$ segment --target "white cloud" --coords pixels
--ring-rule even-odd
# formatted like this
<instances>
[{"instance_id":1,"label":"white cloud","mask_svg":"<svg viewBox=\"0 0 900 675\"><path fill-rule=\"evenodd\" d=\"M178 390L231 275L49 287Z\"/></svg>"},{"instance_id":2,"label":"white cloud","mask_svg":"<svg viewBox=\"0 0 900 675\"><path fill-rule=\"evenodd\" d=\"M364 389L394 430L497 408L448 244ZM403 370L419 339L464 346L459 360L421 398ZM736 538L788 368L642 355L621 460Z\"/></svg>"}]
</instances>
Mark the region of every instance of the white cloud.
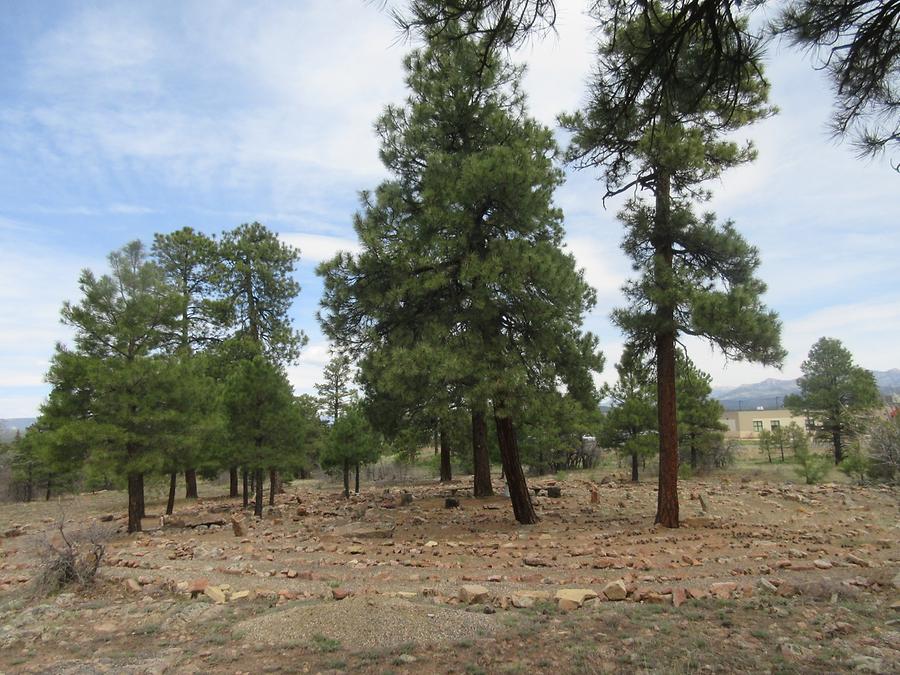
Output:
<instances>
[{"instance_id":1,"label":"white cloud","mask_svg":"<svg viewBox=\"0 0 900 675\"><path fill-rule=\"evenodd\" d=\"M317 263L331 258L339 251L357 253L360 249L359 243L355 239L310 233L283 233L279 235L281 239L292 246L299 248L301 252L301 259L305 262L313 262Z\"/></svg>"}]
</instances>

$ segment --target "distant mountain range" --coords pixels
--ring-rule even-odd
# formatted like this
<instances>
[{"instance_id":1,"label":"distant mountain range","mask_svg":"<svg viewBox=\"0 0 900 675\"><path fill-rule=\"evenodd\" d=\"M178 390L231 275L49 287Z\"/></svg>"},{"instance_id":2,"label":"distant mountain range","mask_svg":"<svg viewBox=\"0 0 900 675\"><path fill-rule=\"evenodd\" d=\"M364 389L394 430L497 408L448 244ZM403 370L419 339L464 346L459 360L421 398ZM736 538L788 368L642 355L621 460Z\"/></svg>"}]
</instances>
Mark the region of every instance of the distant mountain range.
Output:
<instances>
[{"instance_id":1,"label":"distant mountain range","mask_svg":"<svg viewBox=\"0 0 900 675\"><path fill-rule=\"evenodd\" d=\"M17 430L24 434L25 430L36 421L35 418L11 418L9 419L0 419L0 442L12 440L15 436Z\"/></svg>"},{"instance_id":2,"label":"distant mountain range","mask_svg":"<svg viewBox=\"0 0 900 675\"><path fill-rule=\"evenodd\" d=\"M799 393L799 388L795 379L776 379L770 378L757 383L742 385L736 388L713 388L712 397L720 401L726 410L752 410L760 407L770 409L782 407L786 395ZM895 368L887 371L872 371L880 391L885 395L900 393L900 369Z\"/></svg>"}]
</instances>

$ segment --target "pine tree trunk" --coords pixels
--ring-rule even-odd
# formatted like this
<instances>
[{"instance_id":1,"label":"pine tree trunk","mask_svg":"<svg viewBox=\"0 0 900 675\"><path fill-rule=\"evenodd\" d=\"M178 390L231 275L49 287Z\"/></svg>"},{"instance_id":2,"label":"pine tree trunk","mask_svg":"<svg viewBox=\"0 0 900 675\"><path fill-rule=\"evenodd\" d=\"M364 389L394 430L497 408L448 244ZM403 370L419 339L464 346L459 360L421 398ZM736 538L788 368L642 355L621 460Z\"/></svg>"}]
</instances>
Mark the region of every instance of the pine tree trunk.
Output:
<instances>
[{"instance_id":1,"label":"pine tree trunk","mask_svg":"<svg viewBox=\"0 0 900 675\"><path fill-rule=\"evenodd\" d=\"M539 521L534 510L528 490L520 459L515 429L511 417L499 417L495 416L495 420L501 457L516 520L523 524L533 524ZM499 407L503 407L501 403Z\"/></svg>"},{"instance_id":2,"label":"pine tree trunk","mask_svg":"<svg viewBox=\"0 0 900 675\"><path fill-rule=\"evenodd\" d=\"M142 515L142 475L134 473L129 473L127 477L128 489L128 514L127 533L138 532L142 530L142 525L141 521Z\"/></svg>"},{"instance_id":3,"label":"pine tree trunk","mask_svg":"<svg viewBox=\"0 0 900 675\"><path fill-rule=\"evenodd\" d=\"M841 431L837 429L832 432L834 451L835 465L840 464L843 459L843 448Z\"/></svg>"},{"instance_id":4,"label":"pine tree trunk","mask_svg":"<svg viewBox=\"0 0 900 675\"><path fill-rule=\"evenodd\" d=\"M440 443L440 482L448 482L452 480L450 457L450 450L445 429L442 426L439 433Z\"/></svg>"},{"instance_id":5,"label":"pine tree trunk","mask_svg":"<svg viewBox=\"0 0 900 675\"><path fill-rule=\"evenodd\" d=\"M355 462L355 494L359 494L360 490L360 466L359 462Z\"/></svg>"},{"instance_id":6,"label":"pine tree trunk","mask_svg":"<svg viewBox=\"0 0 900 675\"><path fill-rule=\"evenodd\" d=\"M269 506L274 506L275 502L275 496L277 491L278 477L278 472L274 469L269 469L269 480L270 484L269 497Z\"/></svg>"},{"instance_id":7,"label":"pine tree trunk","mask_svg":"<svg viewBox=\"0 0 900 675\"><path fill-rule=\"evenodd\" d=\"M229 497L235 498L239 496L239 486L238 469L235 465L229 468Z\"/></svg>"},{"instance_id":8,"label":"pine tree trunk","mask_svg":"<svg viewBox=\"0 0 900 675\"><path fill-rule=\"evenodd\" d=\"M344 458L343 463L342 469L343 473L343 477L344 497L348 499L350 494L349 483L349 472L350 474L349 459Z\"/></svg>"},{"instance_id":9,"label":"pine tree trunk","mask_svg":"<svg viewBox=\"0 0 900 675\"><path fill-rule=\"evenodd\" d=\"M177 482L177 472L174 471L170 473L170 483L167 502L166 511L165 510L166 515L171 515L174 510Z\"/></svg>"},{"instance_id":10,"label":"pine tree trunk","mask_svg":"<svg viewBox=\"0 0 900 675\"><path fill-rule=\"evenodd\" d=\"M255 485L256 489L254 511L254 515L260 518L263 516L264 476L263 469L255 469Z\"/></svg>"},{"instance_id":11,"label":"pine tree trunk","mask_svg":"<svg viewBox=\"0 0 900 675\"><path fill-rule=\"evenodd\" d=\"M45 501L49 501L51 495L52 475L48 474L46 484Z\"/></svg>"},{"instance_id":12,"label":"pine tree trunk","mask_svg":"<svg viewBox=\"0 0 900 675\"><path fill-rule=\"evenodd\" d=\"M247 508L249 504L249 473L247 468L243 466L242 471L242 487L243 507Z\"/></svg>"},{"instance_id":13,"label":"pine tree trunk","mask_svg":"<svg viewBox=\"0 0 900 675\"><path fill-rule=\"evenodd\" d=\"M305 467L301 467L299 471L300 475L300 479L303 480L307 479L310 477L310 473Z\"/></svg>"},{"instance_id":14,"label":"pine tree trunk","mask_svg":"<svg viewBox=\"0 0 900 675\"><path fill-rule=\"evenodd\" d=\"M493 493L490 471L490 459L487 441L487 426L483 409L474 409L472 413L473 464L474 468L474 482L473 493L476 498L491 497Z\"/></svg>"},{"instance_id":15,"label":"pine tree trunk","mask_svg":"<svg viewBox=\"0 0 900 675\"><path fill-rule=\"evenodd\" d=\"M659 440L659 478L658 505L655 522L667 527L674 528L679 526L679 509L677 488L678 470L678 449L677 408L675 382L676 378L676 339L674 313L674 305L663 302L657 307L656 316L657 322L656 351ZM654 228L656 236L654 244L657 283L666 284L671 277L673 262L673 246L670 235L670 176L666 170L660 169L657 181ZM664 284L661 289L663 298L674 290Z\"/></svg>"},{"instance_id":16,"label":"pine tree trunk","mask_svg":"<svg viewBox=\"0 0 900 675\"><path fill-rule=\"evenodd\" d=\"M631 481L636 483L639 482L639 458L637 453L631 453Z\"/></svg>"},{"instance_id":17,"label":"pine tree trunk","mask_svg":"<svg viewBox=\"0 0 900 675\"><path fill-rule=\"evenodd\" d=\"M145 498L144 483L144 473L138 474L139 478L139 509L140 517L143 518L147 517L146 512Z\"/></svg>"},{"instance_id":18,"label":"pine tree trunk","mask_svg":"<svg viewBox=\"0 0 900 675\"><path fill-rule=\"evenodd\" d=\"M198 497L196 469L191 468L185 470L186 494L186 499L197 499Z\"/></svg>"}]
</instances>

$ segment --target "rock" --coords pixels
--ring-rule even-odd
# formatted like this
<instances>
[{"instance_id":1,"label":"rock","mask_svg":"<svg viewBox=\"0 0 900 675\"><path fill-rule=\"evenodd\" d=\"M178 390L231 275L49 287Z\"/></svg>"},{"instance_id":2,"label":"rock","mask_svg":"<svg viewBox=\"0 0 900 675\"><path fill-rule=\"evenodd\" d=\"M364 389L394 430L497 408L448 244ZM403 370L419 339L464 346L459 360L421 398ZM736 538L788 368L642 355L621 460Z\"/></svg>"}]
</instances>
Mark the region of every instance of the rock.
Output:
<instances>
[{"instance_id":1,"label":"rock","mask_svg":"<svg viewBox=\"0 0 900 675\"><path fill-rule=\"evenodd\" d=\"M389 539L393 537L394 527L391 523L376 523L372 524L360 522L354 522L343 526L335 528L333 532L335 535L353 538L380 538Z\"/></svg>"},{"instance_id":2,"label":"rock","mask_svg":"<svg viewBox=\"0 0 900 675\"><path fill-rule=\"evenodd\" d=\"M233 530L234 536L238 537L243 538L247 536L247 527L246 523L243 518L235 515L231 517L231 522Z\"/></svg>"},{"instance_id":3,"label":"rock","mask_svg":"<svg viewBox=\"0 0 900 675\"><path fill-rule=\"evenodd\" d=\"M549 567L551 564L542 559L537 557L527 557L523 559L523 563L525 566L536 567Z\"/></svg>"},{"instance_id":4,"label":"rock","mask_svg":"<svg viewBox=\"0 0 900 675\"><path fill-rule=\"evenodd\" d=\"M900 572L898 572L893 578L891 584L896 590L900 590Z\"/></svg>"},{"instance_id":5,"label":"rock","mask_svg":"<svg viewBox=\"0 0 900 675\"><path fill-rule=\"evenodd\" d=\"M762 576L757 583L760 588L772 593L776 593L779 589L767 579Z\"/></svg>"},{"instance_id":6,"label":"rock","mask_svg":"<svg viewBox=\"0 0 900 675\"><path fill-rule=\"evenodd\" d=\"M555 593L554 598L557 602L560 609L564 611L568 611L580 608L584 604L585 600L598 597L597 593L590 589L561 589Z\"/></svg>"},{"instance_id":7,"label":"rock","mask_svg":"<svg viewBox=\"0 0 900 675\"><path fill-rule=\"evenodd\" d=\"M140 592L142 588L140 583L136 580L132 578L128 578L125 582L125 586L129 591L136 592Z\"/></svg>"},{"instance_id":8,"label":"rock","mask_svg":"<svg viewBox=\"0 0 900 675\"><path fill-rule=\"evenodd\" d=\"M855 555L849 552L845 557L848 563L864 567L869 567L871 566L870 562Z\"/></svg>"},{"instance_id":9,"label":"rock","mask_svg":"<svg viewBox=\"0 0 900 675\"><path fill-rule=\"evenodd\" d=\"M350 590L346 589L338 588L333 588L332 591L332 596L334 600L342 600L348 597L352 594Z\"/></svg>"},{"instance_id":10,"label":"rock","mask_svg":"<svg viewBox=\"0 0 900 675\"><path fill-rule=\"evenodd\" d=\"M480 585L465 585L460 588L457 596L461 603L469 605L473 604L486 602L490 596L488 589Z\"/></svg>"},{"instance_id":11,"label":"rock","mask_svg":"<svg viewBox=\"0 0 900 675\"><path fill-rule=\"evenodd\" d=\"M609 582L602 590L603 595L610 601L616 601L625 600L627 596L627 589L624 582L620 580Z\"/></svg>"},{"instance_id":12,"label":"rock","mask_svg":"<svg viewBox=\"0 0 900 675\"><path fill-rule=\"evenodd\" d=\"M599 493L596 489L592 489L591 492L591 498L590 500L591 504L595 504L599 503Z\"/></svg>"},{"instance_id":13,"label":"rock","mask_svg":"<svg viewBox=\"0 0 900 675\"><path fill-rule=\"evenodd\" d=\"M831 562L825 559L816 559L813 564L816 568L821 569L831 569L833 566Z\"/></svg>"},{"instance_id":14,"label":"rock","mask_svg":"<svg viewBox=\"0 0 900 675\"><path fill-rule=\"evenodd\" d=\"M203 592L206 596L210 598L217 604L222 604L226 603L226 597L224 592L220 587L210 585L205 588Z\"/></svg>"},{"instance_id":15,"label":"rock","mask_svg":"<svg viewBox=\"0 0 900 675\"><path fill-rule=\"evenodd\" d=\"M517 608L532 608L537 601L546 601L550 599L550 593L543 591L517 591L512 594L510 600L513 606Z\"/></svg>"},{"instance_id":16,"label":"rock","mask_svg":"<svg viewBox=\"0 0 900 675\"><path fill-rule=\"evenodd\" d=\"M242 591L237 591L231 594L229 600L232 601L248 598L250 595L250 590L240 590Z\"/></svg>"},{"instance_id":17,"label":"rock","mask_svg":"<svg viewBox=\"0 0 900 675\"><path fill-rule=\"evenodd\" d=\"M400 495L399 506L407 506L411 504L413 500L412 494L404 491Z\"/></svg>"},{"instance_id":18,"label":"rock","mask_svg":"<svg viewBox=\"0 0 900 675\"><path fill-rule=\"evenodd\" d=\"M548 497L553 498L561 498L561 488L557 486L551 486L546 489Z\"/></svg>"},{"instance_id":19,"label":"rock","mask_svg":"<svg viewBox=\"0 0 900 675\"><path fill-rule=\"evenodd\" d=\"M398 658L398 660L405 664L411 664L416 662L417 660L415 656L408 654L401 654Z\"/></svg>"},{"instance_id":20,"label":"rock","mask_svg":"<svg viewBox=\"0 0 900 675\"><path fill-rule=\"evenodd\" d=\"M709 590L712 595L720 599L731 599L733 593L737 588L737 584L733 582L718 582L710 585Z\"/></svg>"},{"instance_id":21,"label":"rock","mask_svg":"<svg viewBox=\"0 0 900 675\"><path fill-rule=\"evenodd\" d=\"M107 514L105 515L104 515L99 518L100 522L112 522L115 518L113 514Z\"/></svg>"},{"instance_id":22,"label":"rock","mask_svg":"<svg viewBox=\"0 0 900 675\"><path fill-rule=\"evenodd\" d=\"M445 499L444 507L448 509L453 508L460 508L460 501L456 498L449 497Z\"/></svg>"},{"instance_id":23,"label":"rock","mask_svg":"<svg viewBox=\"0 0 900 675\"><path fill-rule=\"evenodd\" d=\"M677 608L681 606L687 599L687 594L685 589L681 588L672 588L672 598L673 606Z\"/></svg>"},{"instance_id":24,"label":"rock","mask_svg":"<svg viewBox=\"0 0 900 675\"><path fill-rule=\"evenodd\" d=\"M432 548L438 546L438 542L431 540L427 542L424 545L425 548Z\"/></svg>"}]
</instances>

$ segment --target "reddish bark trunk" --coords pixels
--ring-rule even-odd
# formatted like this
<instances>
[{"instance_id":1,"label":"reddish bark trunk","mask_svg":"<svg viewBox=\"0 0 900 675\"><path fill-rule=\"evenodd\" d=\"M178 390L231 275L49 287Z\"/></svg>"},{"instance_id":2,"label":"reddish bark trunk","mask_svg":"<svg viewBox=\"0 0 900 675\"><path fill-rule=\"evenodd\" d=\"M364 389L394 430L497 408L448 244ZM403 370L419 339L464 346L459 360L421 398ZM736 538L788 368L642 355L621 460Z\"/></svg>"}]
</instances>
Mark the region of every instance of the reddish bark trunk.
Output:
<instances>
[{"instance_id":1,"label":"reddish bark trunk","mask_svg":"<svg viewBox=\"0 0 900 675\"><path fill-rule=\"evenodd\" d=\"M278 472L274 469L269 469L269 476L270 487L269 496L269 505L274 507L275 501L275 496L277 492L278 488Z\"/></svg>"},{"instance_id":2,"label":"reddish bark trunk","mask_svg":"<svg viewBox=\"0 0 900 675\"><path fill-rule=\"evenodd\" d=\"M343 473L343 477L344 497L348 499L350 494L349 483L349 472L350 474L349 460L344 458L342 469Z\"/></svg>"},{"instance_id":3,"label":"reddish bark trunk","mask_svg":"<svg viewBox=\"0 0 900 675\"><path fill-rule=\"evenodd\" d=\"M242 487L243 507L247 508L249 504L249 474L248 470L245 466L242 470Z\"/></svg>"},{"instance_id":4,"label":"reddish bark trunk","mask_svg":"<svg viewBox=\"0 0 900 675\"><path fill-rule=\"evenodd\" d=\"M679 509L677 489L678 461L677 409L675 383L676 373L676 334L674 301L666 296L674 292L670 283L673 263L673 244L671 236L670 195L670 174L661 168L657 181L653 245L655 250L656 277L664 300L657 308L656 351L659 439L659 483L656 522L666 527L674 528L679 526Z\"/></svg>"},{"instance_id":5,"label":"reddish bark trunk","mask_svg":"<svg viewBox=\"0 0 900 675\"><path fill-rule=\"evenodd\" d=\"M638 453L632 453L631 458L631 478L632 482L639 482L638 465Z\"/></svg>"}]
</instances>

